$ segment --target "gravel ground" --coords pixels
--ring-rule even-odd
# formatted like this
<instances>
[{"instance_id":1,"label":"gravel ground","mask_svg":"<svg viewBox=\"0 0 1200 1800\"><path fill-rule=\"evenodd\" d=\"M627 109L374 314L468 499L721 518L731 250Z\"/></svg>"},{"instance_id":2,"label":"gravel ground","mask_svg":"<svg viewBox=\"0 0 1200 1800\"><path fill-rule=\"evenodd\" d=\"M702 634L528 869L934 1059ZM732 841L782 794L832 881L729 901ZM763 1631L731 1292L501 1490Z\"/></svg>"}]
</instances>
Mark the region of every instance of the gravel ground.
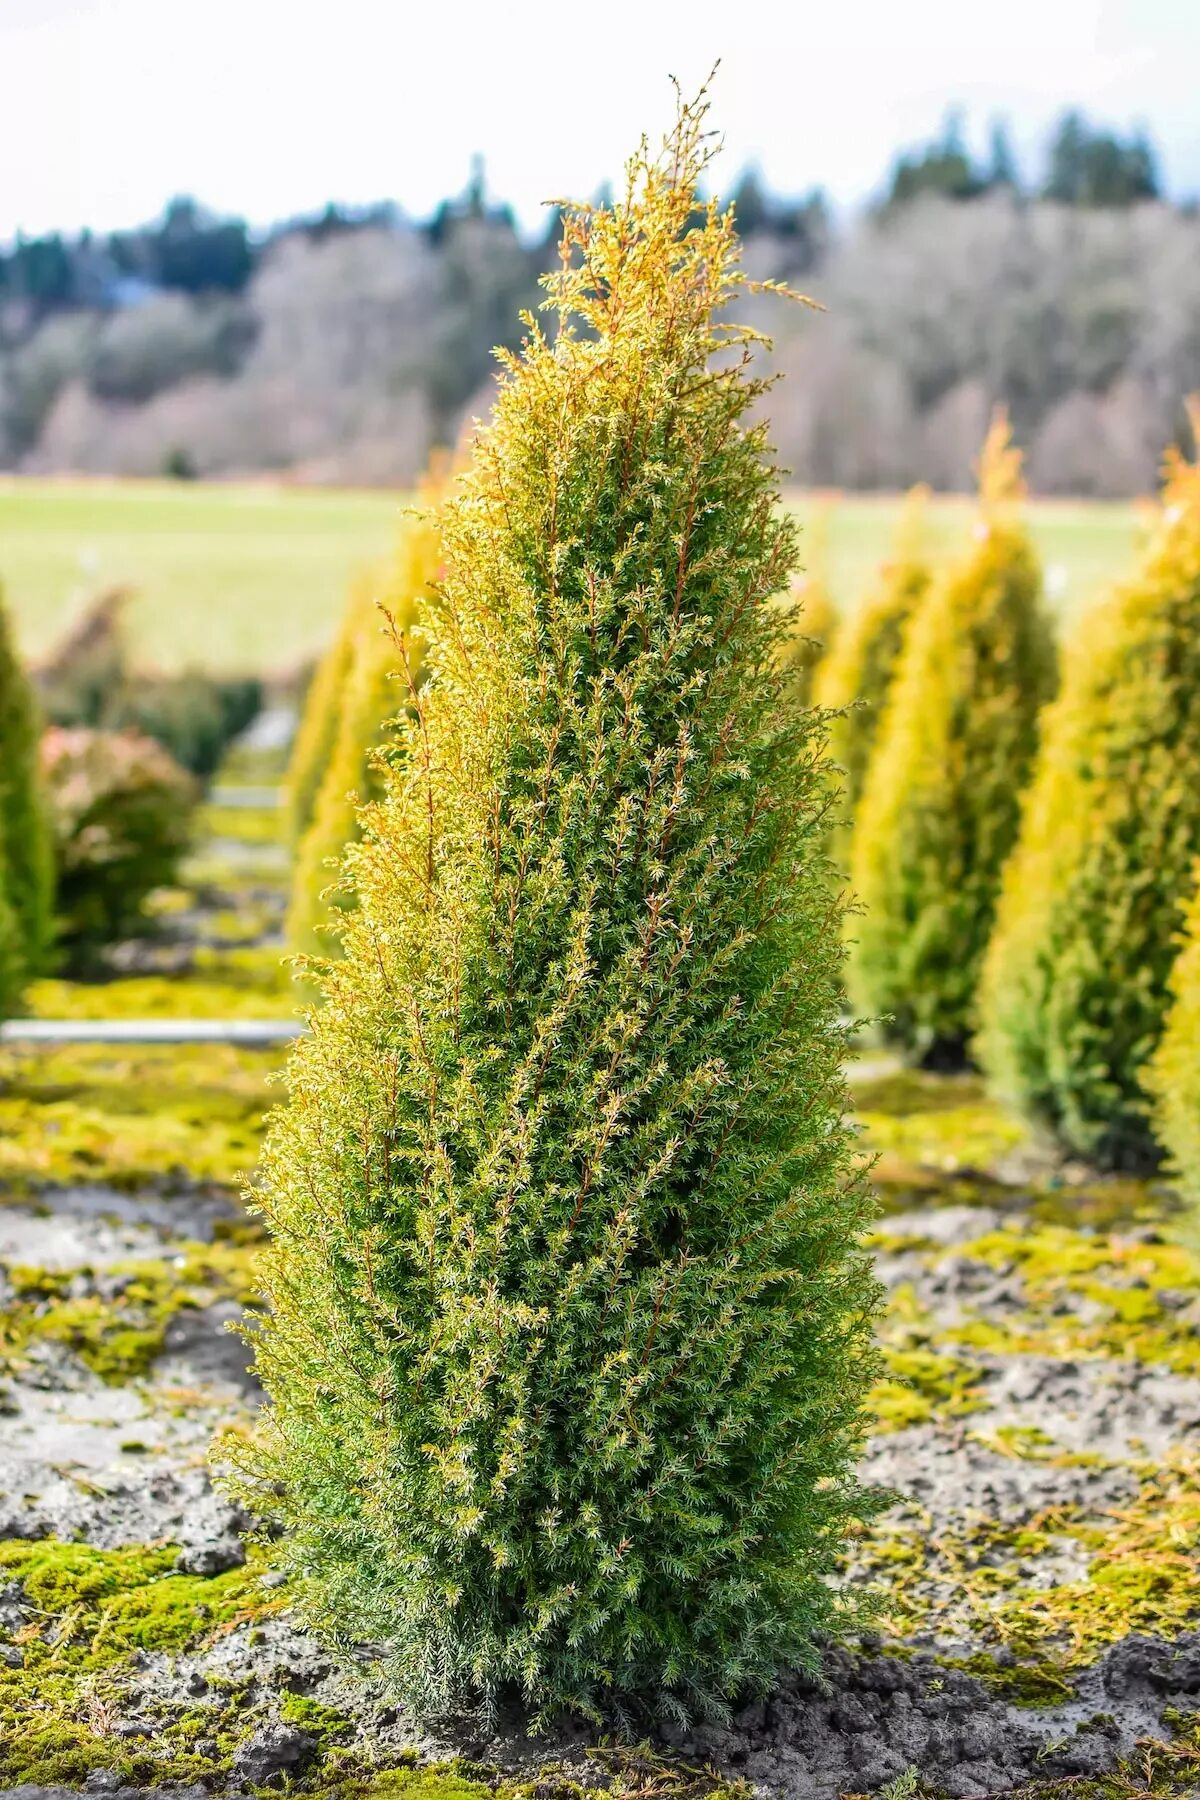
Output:
<instances>
[{"instance_id":1,"label":"gravel ground","mask_svg":"<svg viewBox=\"0 0 1200 1800\"><path fill-rule=\"evenodd\" d=\"M1136 1631L1120 1637L1074 1676L1059 1705L1016 1706L996 1683L1015 1658L993 1643L991 1679L960 1667L982 1644L969 1584L938 1568L944 1534L1013 1532L1054 1515L1101 1519L1135 1500L1147 1460L1200 1449L1200 1379L1144 1360L971 1352L977 1378L967 1416L932 1416L873 1438L867 1473L902 1496L880 1529L928 1541L928 1562L905 1579L931 1602L917 1626L851 1647L830 1647L821 1678L794 1677L723 1726L660 1734L660 1747L794 1799L875 1792L914 1767L932 1789L959 1796L1007 1793L1030 1777L1095 1775L1145 1735L1164 1735L1163 1709L1200 1705L1200 1631L1167 1639ZM252 1413L257 1394L241 1341L224 1328L240 1309L228 1296L176 1311L144 1376L115 1384L102 1381L67 1344L33 1338L8 1358L0 1430L0 1537L76 1539L106 1550L163 1542L177 1546L180 1570L214 1576L244 1563L239 1515L211 1491L203 1455L216 1425ZM585 1732L530 1743L516 1727L479 1738L468 1725L431 1733L399 1715L366 1661L357 1670L338 1665L283 1614L241 1624L185 1654L137 1654L118 1711L106 1724L115 1744L152 1736L165 1714L226 1703L233 1689L249 1726L242 1752L193 1792L235 1793L294 1774L313 1750L279 1714L280 1695L302 1694L352 1719L356 1743L384 1761L414 1750L424 1759L463 1755L507 1771L584 1767ZM227 1223L233 1203L205 1191L164 1200L75 1187L0 1207L0 1265L37 1260L66 1278L68 1293L102 1293L131 1258L163 1261ZM891 1219L878 1261L891 1289L935 1331L1028 1308L1019 1275L998 1275L969 1254L971 1244L1012 1219L962 1207ZM1087 1581L1090 1554L1075 1536L1047 1534L1019 1557L1020 1584L1031 1594ZM0 1645L17 1642L32 1618L14 1585L0 1591ZM3 1788L10 1800L45 1800L70 1792L131 1792L100 1768L83 1788ZM1039 1455L1013 1455L1006 1433L1037 1445ZM870 1540L855 1575L872 1576Z\"/></svg>"}]
</instances>

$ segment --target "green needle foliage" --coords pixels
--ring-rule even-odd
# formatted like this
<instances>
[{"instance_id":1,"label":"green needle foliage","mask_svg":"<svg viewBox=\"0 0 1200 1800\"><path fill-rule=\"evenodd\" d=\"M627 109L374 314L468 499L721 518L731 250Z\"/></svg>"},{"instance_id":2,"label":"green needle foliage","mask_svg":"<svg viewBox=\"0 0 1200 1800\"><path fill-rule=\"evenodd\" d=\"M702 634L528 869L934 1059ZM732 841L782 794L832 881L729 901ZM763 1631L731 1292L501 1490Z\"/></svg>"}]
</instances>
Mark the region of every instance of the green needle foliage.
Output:
<instances>
[{"instance_id":1,"label":"green needle foliage","mask_svg":"<svg viewBox=\"0 0 1200 1800\"><path fill-rule=\"evenodd\" d=\"M1197 885L1186 918L1180 947L1169 982L1170 1006L1163 1035L1145 1082L1156 1104L1155 1129L1189 1208L1189 1223L1193 1237L1200 1229L1200 863L1196 867Z\"/></svg>"},{"instance_id":2,"label":"green needle foliage","mask_svg":"<svg viewBox=\"0 0 1200 1800\"><path fill-rule=\"evenodd\" d=\"M290 1074L292 1101L270 1133L260 1201L274 1238L264 1269L269 1311L251 1332L270 1403L257 1438L231 1442L235 1487L282 1529L279 1547L309 1619L335 1637L385 1639L400 1690L423 1711L520 1692L535 1714L641 1706L677 1715L719 1705L813 1655L812 1636L845 1615L828 1580L850 1522L873 1504L855 1482L877 1289L857 1239L870 1207L847 1115L839 918L822 855L828 778L822 721L792 697L777 663L795 538L753 407L765 388L748 367L756 337L721 316L745 286L731 214L696 198L706 154L703 103L684 107L660 158L637 154L617 205L565 208L561 270L547 279L554 337L530 317L521 355L508 357L495 415L442 517L446 567L429 683L351 861L360 901Z\"/></svg>"},{"instance_id":3,"label":"green needle foliage","mask_svg":"<svg viewBox=\"0 0 1200 1800\"><path fill-rule=\"evenodd\" d=\"M329 929L354 902L352 882L336 876L345 848L359 836L359 802L378 798L382 791L386 749L394 720L410 706L424 676L424 634L414 632L441 566L441 545L436 515L437 489L427 483L421 513L406 518L385 587L365 610L358 595L354 598L349 664L338 706L334 736L309 822L298 847L288 917L288 940L295 952L332 954L337 950Z\"/></svg>"},{"instance_id":4,"label":"green needle foliage","mask_svg":"<svg viewBox=\"0 0 1200 1800\"><path fill-rule=\"evenodd\" d=\"M998 413L980 459L981 517L975 544L965 562L931 590L911 619L867 775L851 844L851 881L864 910L850 967L853 1002L865 1013L886 1016L893 1038L932 1064L961 1062L975 1024L976 987L991 928L1004 864L1018 831L1020 797L1036 752L1039 710L1055 688L1056 658L1036 554L1017 510L1021 493L1020 454L1010 446L1007 420Z\"/></svg>"},{"instance_id":5,"label":"green needle foliage","mask_svg":"<svg viewBox=\"0 0 1200 1800\"><path fill-rule=\"evenodd\" d=\"M317 797L333 751L346 686L353 665L356 643L372 614L379 581L375 570L362 570L354 577L338 632L317 667L307 691L288 771L285 800L285 830L288 844L298 847L311 821Z\"/></svg>"},{"instance_id":6,"label":"green needle foliage","mask_svg":"<svg viewBox=\"0 0 1200 1800\"><path fill-rule=\"evenodd\" d=\"M1044 750L1023 818L1021 840L1006 876L982 994L980 1053L997 1092L1052 1128L1069 1148L1117 1167L1153 1166L1157 1151L1140 1076L1162 1033L1170 975L1200 836L1200 471L1177 455L1169 460L1162 512L1139 575L1080 625L1066 668L1063 693L1044 721Z\"/></svg>"},{"instance_id":7,"label":"green needle foliage","mask_svg":"<svg viewBox=\"0 0 1200 1800\"><path fill-rule=\"evenodd\" d=\"M815 674L814 702L830 711L830 754L844 776L842 815L831 844L831 856L838 867L848 864L852 825L865 786L867 771L908 622L929 589L932 576L921 549L921 519L928 490L914 489L909 497L902 520L894 558L882 569L878 586L838 634Z\"/></svg>"},{"instance_id":8,"label":"green needle foliage","mask_svg":"<svg viewBox=\"0 0 1200 1800\"><path fill-rule=\"evenodd\" d=\"M0 937L9 949L0 951L0 962L11 971L7 979L0 973L0 1005L11 1002L23 978L44 970L52 942L54 878L53 841L39 773L40 715L32 686L18 659L5 604L0 593L0 871L0 880L8 921L0 924Z\"/></svg>"}]
</instances>

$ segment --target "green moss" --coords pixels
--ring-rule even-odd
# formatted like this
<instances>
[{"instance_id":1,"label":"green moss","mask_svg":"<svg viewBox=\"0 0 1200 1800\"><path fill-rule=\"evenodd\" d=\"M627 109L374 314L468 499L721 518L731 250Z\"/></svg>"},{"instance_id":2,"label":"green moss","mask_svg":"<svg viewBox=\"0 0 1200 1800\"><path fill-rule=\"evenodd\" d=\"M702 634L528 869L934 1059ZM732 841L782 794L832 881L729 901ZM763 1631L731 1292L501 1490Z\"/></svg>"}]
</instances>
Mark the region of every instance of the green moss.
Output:
<instances>
[{"instance_id":1,"label":"green moss","mask_svg":"<svg viewBox=\"0 0 1200 1800\"><path fill-rule=\"evenodd\" d=\"M283 1062L283 1050L248 1050L226 1045L166 1046L81 1045L0 1052L0 1184L22 1191L43 1183L101 1182L121 1189L201 1182L239 1185L256 1162L266 1114L280 1097L271 1077Z\"/></svg>"},{"instance_id":2,"label":"green moss","mask_svg":"<svg viewBox=\"0 0 1200 1800\"><path fill-rule=\"evenodd\" d=\"M0 1579L20 1583L31 1618L15 1637L24 1661L19 1669L0 1664L0 1782L80 1782L95 1768L110 1768L129 1780L189 1779L211 1766L187 1746L191 1738L213 1735L213 1709L188 1709L162 1724L148 1743L115 1739L107 1728L129 1684L137 1653L195 1650L240 1621L280 1609L285 1600L280 1591L263 1589L257 1564L209 1578L175 1573L175 1547L140 1547L112 1550L54 1540L0 1543ZM245 1721L231 1716L223 1737L230 1749Z\"/></svg>"},{"instance_id":3,"label":"green moss","mask_svg":"<svg viewBox=\"0 0 1200 1800\"><path fill-rule=\"evenodd\" d=\"M238 807L209 803L198 809L196 827L197 838L231 841L254 846L277 846L281 836L283 816L280 807Z\"/></svg>"},{"instance_id":4,"label":"green moss","mask_svg":"<svg viewBox=\"0 0 1200 1800\"><path fill-rule=\"evenodd\" d=\"M894 1431L937 1418L961 1418L986 1406L977 1389L983 1373L975 1364L925 1348L902 1349L884 1346L886 1376L876 1383L869 1402L880 1432Z\"/></svg>"},{"instance_id":5,"label":"green moss","mask_svg":"<svg viewBox=\"0 0 1200 1800\"><path fill-rule=\"evenodd\" d=\"M1050 1662L1067 1678L1095 1661L1104 1650L1133 1631L1171 1638L1200 1619L1200 1566L1193 1552L1200 1532L1200 1466L1195 1458L1175 1452L1159 1466L1141 1465L1139 1492L1133 1501L1091 1516L1063 1507L1015 1528L976 1516L935 1534L891 1517L865 1533L856 1550L855 1567L861 1578L878 1583L883 1602L881 1622L887 1631L904 1640L954 1611L984 1654L1000 1644L1017 1654L1019 1669L1032 1669L1034 1686ZM1079 1579L1046 1583L1045 1570L1065 1547L1085 1555L1088 1570ZM1007 1678L1011 1687L1024 1680L1016 1668Z\"/></svg>"},{"instance_id":6,"label":"green moss","mask_svg":"<svg viewBox=\"0 0 1200 1800\"><path fill-rule=\"evenodd\" d=\"M1017 1706L1035 1708L1060 1705L1073 1696L1074 1685L1058 1666L1047 1660L1028 1663L1000 1661L986 1652L978 1652L965 1659L947 1659L947 1666L962 1669L981 1680L991 1689Z\"/></svg>"},{"instance_id":7,"label":"green moss","mask_svg":"<svg viewBox=\"0 0 1200 1800\"><path fill-rule=\"evenodd\" d=\"M1089 1236L1058 1226L1025 1227L1015 1224L956 1247L955 1252L1022 1280L1025 1309L1002 1320L974 1319L946 1331L947 1341L1000 1355L1025 1352L1068 1357L1134 1358L1142 1362L1163 1364L1184 1375L1200 1375L1200 1341L1194 1332L1181 1330L1177 1318L1179 1298L1200 1293L1200 1256L1182 1244L1099 1233Z\"/></svg>"},{"instance_id":8,"label":"green moss","mask_svg":"<svg viewBox=\"0 0 1200 1800\"><path fill-rule=\"evenodd\" d=\"M197 952L193 970L185 975L130 976L99 984L46 979L32 984L27 995L27 1011L34 1017L90 1021L112 1019L186 1019L293 1018L298 1008L281 951L233 950L216 953L202 949Z\"/></svg>"},{"instance_id":9,"label":"green moss","mask_svg":"<svg viewBox=\"0 0 1200 1800\"><path fill-rule=\"evenodd\" d=\"M233 1298L245 1304L253 1300L253 1250L226 1245L193 1245L164 1261L139 1260L115 1265L106 1272L106 1283L119 1282L121 1292L112 1299L98 1293L72 1294L67 1291L80 1275L14 1265L8 1271L14 1297L0 1322L0 1354L17 1360L37 1341L66 1344L101 1379L112 1384L145 1375L163 1349L167 1329L179 1310L208 1306L218 1299Z\"/></svg>"}]
</instances>

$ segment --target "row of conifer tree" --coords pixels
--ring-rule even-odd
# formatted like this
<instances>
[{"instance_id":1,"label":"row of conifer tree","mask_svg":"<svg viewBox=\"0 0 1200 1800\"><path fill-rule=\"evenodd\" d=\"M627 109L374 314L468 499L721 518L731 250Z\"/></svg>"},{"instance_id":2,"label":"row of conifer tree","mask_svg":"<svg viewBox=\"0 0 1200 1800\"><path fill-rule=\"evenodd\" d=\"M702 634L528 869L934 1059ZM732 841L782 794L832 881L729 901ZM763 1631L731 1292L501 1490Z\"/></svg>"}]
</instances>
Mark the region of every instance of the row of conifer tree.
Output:
<instances>
[{"instance_id":1,"label":"row of conifer tree","mask_svg":"<svg viewBox=\"0 0 1200 1800\"><path fill-rule=\"evenodd\" d=\"M1078 621L1061 658L1023 508L1020 457L998 415L980 457L979 517L970 551L951 569L935 572L923 549L923 493L909 496L894 553L865 602L843 625L821 579L795 590L796 628L784 656L795 693L825 710L840 794L831 811L828 854L857 899L847 977L851 1004L905 1051L932 1066L955 1067L976 1056L996 1091L1076 1152L1105 1167L1145 1169L1166 1149L1187 1190L1200 1201L1200 522L1200 472L1175 452L1138 574ZM445 484L433 481L402 530L392 567L356 584L339 634L313 681L291 771L289 829L298 852L289 933L297 951L330 954L329 925L354 896L332 869L359 829L352 795L379 797L389 719L415 704L441 552L436 509Z\"/></svg>"}]
</instances>

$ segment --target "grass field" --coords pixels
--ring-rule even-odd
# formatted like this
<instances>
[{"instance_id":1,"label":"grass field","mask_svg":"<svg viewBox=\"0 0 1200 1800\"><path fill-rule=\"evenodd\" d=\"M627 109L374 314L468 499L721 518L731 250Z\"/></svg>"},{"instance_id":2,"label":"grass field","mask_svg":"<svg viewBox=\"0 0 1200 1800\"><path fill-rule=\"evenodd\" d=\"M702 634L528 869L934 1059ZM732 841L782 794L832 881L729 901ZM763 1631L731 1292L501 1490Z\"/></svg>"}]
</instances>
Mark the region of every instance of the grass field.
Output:
<instances>
[{"instance_id":1,"label":"grass field","mask_svg":"<svg viewBox=\"0 0 1200 1800\"><path fill-rule=\"evenodd\" d=\"M405 498L394 494L270 486L15 479L0 479L0 580L14 609L23 650L34 659L44 654L86 599L105 587L125 583L135 591L129 617L139 657L147 665L269 672L288 668L321 647L338 615L351 571L387 551ZM1133 504L1045 502L1031 509L1053 601L1066 618L1126 571L1136 548L1139 514ZM854 607L889 551L899 502L891 497L796 497L791 501L803 521L819 512L825 521L829 580L842 606ZM975 516L969 498L936 499L929 508L929 538L937 553L950 553L965 540Z\"/></svg>"}]
</instances>

